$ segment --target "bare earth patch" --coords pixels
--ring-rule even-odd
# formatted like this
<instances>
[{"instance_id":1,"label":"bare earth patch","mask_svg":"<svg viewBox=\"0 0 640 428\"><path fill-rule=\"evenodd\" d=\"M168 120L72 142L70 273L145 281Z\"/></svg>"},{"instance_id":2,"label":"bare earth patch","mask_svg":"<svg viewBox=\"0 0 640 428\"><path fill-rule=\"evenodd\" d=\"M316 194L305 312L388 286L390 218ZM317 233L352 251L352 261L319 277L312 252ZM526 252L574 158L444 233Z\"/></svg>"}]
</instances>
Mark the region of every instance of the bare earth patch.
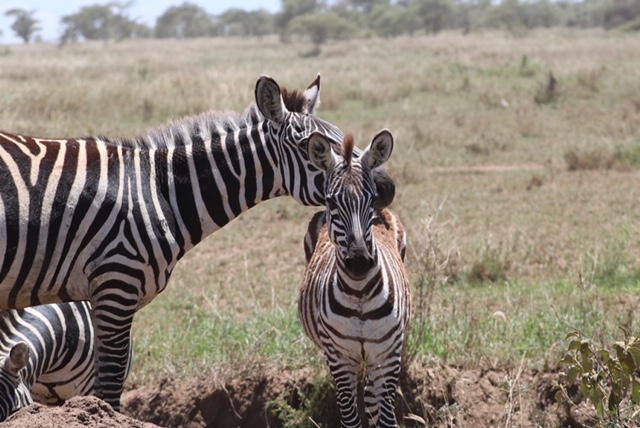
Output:
<instances>
[{"instance_id":1,"label":"bare earth patch","mask_svg":"<svg viewBox=\"0 0 640 428\"><path fill-rule=\"evenodd\" d=\"M21 410L13 415L3 423L3 427L18 428L78 428L89 427L112 428L155 428L153 424L139 421L114 411L107 403L95 397L75 397L58 407L48 407L37 403Z\"/></svg>"},{"instance_id":2,"label":"bare earth patch","mask_svg":"<svg viewBox=\"0 0 640 428\"><path fill-rule=\"evenodd\" d=\"M14 428L100 427L149 428L156 426L193 428L202 427L236 428L281 427L284 423L278 418L277 403L286 403L292 410L299 410L314 388L313 380L318 378L309 368L291 371L266 370L247 377L231 379L223 384L217 384L205 379L168 379L155 386L139 387L123 394L123 415L115 412L103 402L93 397L80 397L70 400L64 406L49 408L36 404L13 415L5 425ZM523 427L527 426L554 427L560 426L579 427L592 425L594 413L583 404L572 409L555 403L553 388L560 380L560 374L525 371L519 374L514 371L475 369L468 370L445 366L413 367L401 379L401 389L396 408L398 417L407 426L423 426L411 419L414 414L426 419L429 426L482 427ZM338 420L332 389L326 399L326 413L334 415L331 420ZM314 426L307 419L303 426Z\"/></svg>"}]
</instances>

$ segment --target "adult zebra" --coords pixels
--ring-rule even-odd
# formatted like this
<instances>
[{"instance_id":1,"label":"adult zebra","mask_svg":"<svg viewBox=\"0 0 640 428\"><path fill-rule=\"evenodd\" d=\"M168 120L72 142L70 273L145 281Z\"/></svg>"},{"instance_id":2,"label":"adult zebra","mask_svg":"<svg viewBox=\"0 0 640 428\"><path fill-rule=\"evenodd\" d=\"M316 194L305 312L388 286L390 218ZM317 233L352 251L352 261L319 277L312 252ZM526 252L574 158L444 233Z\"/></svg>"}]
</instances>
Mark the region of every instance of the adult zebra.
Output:
<instances>
[{"instance_id":1,"label":"adult zebra","mask_svg":"<svg viewBox=\"0 0 640 428\"><path fill-rule=\"evenodd\" d=\"M4 421L9 415L35 401L43 404L52 405L59 404L72 397L80 395L86 396L94 394L95 366L94 362L95 340L90 306L88 302L73 302L37 306L19 310L0 311L0 357L0 421Z\"/></svg>"},{"instance_id":2,"label":"adult zebra","mask_svg":"<svg viewBox=\"0 0 640 428\"><path fill-rule=\"evenodd\" d=\"M343 427L361 427L362 423L357 407L357 380L360 369L365 368L364 387L365 413L370 427L397 427L394 413L395 391L400 372L403 341L409 325L411 305L410 287L403 263L406 243L404 229L398 217L387 209L375 209L376 190L371 171L386 162L392 151L393 137L386 129L377 134L359 159L352 157L354 143L352 135L346 135L342 157L333 153L331 142L319 134L313 134L309 141L309 157L313 163L326 172L325 187L326 211L318 213L312 219L304 242L308 263L299 300L299 311L304 330L314 343L324 351L329 369L336 385L336 394Z\"/></svg>"},{"instance_id":3,"label":"adult zebra","mask_svg":"<svg viewBox=\"0 0 640 428\"><path fill-rule=\"evenodd\" d=\"M0 133L0 309L22 308L47 303L88 300L92 304L96 334L97 364L96 394L118 410L129 354L129 334L135 312L153 300L165 288L176 262L200 241L258 203L277 196L289 195L306 206L323 204L323 174L307 160L306 147L309 134L317 131L336 146L341 144L343 133L336 127L314 115L319 104L320 80L319 75L304 92L282 90L272 77L260 76L255 87L256 104L248 107L243 114L211 112L177 121L131 140L121 140L101 137L55 140Z\"/></svg>"}]
</instances>

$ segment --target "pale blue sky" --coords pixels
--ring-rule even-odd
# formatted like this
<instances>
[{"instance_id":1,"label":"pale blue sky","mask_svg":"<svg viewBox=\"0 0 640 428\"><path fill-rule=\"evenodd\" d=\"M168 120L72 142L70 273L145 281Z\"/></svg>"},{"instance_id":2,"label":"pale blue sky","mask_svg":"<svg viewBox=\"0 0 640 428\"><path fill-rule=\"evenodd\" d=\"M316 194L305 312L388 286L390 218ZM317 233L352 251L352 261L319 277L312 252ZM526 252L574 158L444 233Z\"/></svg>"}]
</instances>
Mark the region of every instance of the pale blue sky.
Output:
<instances>
[{"instance_id":1,"label":"pale blue sky","mask_svg":"<svg viewBox=\"0 0 640 428\"><path fill-rule=\"evenodd\" d=\"M0 29L3 33L0 37L0 44L17 43L21 42L10 28L13 18L8 18L4 16L5 11L14 8L19 8L27 10L35 10L35 18L39 20L43 29L40 33L45 41L57 41L62 31L60 24L60 18L65 15L73 14L85 5L104 4L109 0L16 0L10 1L0 0ZM233 7L241 8L248 11L260 9L264 9L272 13L279 11L281 7L281 0L245 0L241 1L225 0L206 1L200 0L187 0L203 7L209 13L217 15ZM170 7L182 4L185 0L136 0L135 4L129 9L129 17L138 18L143 22L151 26L155 25L156 18Z\"/></svg>"}]
</instances>

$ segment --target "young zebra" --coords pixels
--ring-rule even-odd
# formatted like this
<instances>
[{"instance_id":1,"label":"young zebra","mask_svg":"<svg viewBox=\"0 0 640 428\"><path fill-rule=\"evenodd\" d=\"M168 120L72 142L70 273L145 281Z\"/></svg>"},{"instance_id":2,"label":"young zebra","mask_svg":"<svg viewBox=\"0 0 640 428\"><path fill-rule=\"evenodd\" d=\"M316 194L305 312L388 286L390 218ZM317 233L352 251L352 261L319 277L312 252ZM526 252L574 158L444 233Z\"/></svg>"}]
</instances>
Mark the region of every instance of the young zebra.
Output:
<instances>
[{"instance_id":1,"label":"young zebra","mask_svg":"<svg viewBox=\"0 0 640 428\"><path fill-rule=\"evenodd\" d=\"M394 413L395 391L400 371L403 340L409 325L411 301L409 283L403 264L405 243L404 228L396 215L387 209L375 209L376 189L372 177L372 170L382 165L390 156L393 146L393 137L386 129L377 134L359 158L352 156L354 141L350 134L344 140L342 156L334 154L330 141L320 134L310 136L308 150L311 161L325 172L325 188L326 212L317 213L310 223L305 242L305 249L308 263L299 300L299 312L306 333L325 353L328 366L336 385L337 402L341 413L341 427L360 427L362 423L357 408L357 382L359 370L365 369L365 412L370 427L397 427Z\"/></svg>"},{"instance_id":2,"label":"young zebra","mask_svg":"<svg viewBox=\"0 0 640 428\"><path fill-rule=\"evenodd\" d=\"M0 356L0 403L0 421L4 421L9 415L35 401L44 404L52 405L60 404L73 396L94 394L95 368L94 352L95 346L91 309L88 302L73 302L38 306L21 310L0 311Z\"/></svg>"},{"instance_id":3,"label":"young zebra","mask_svg":"<svg viewBox=\"0 0 640 428\"><path fill-rule=\"evenodd\" d=\"M323 205L323 174L307 159L306 142L311 132L318 132L335 146L341 145L343 133L337 128L314 115L319 104L320 76L303 92L287 92L268 76L261 76L255 87L256 104L248 107L243 114L211 112L177 121L132 140L119 140L101 137L55 140L0 133L0 310L17 309L48 303L89 300L92 304L96 334L97 366L96 394L118 410L129 354L129 335L135 312L150 302L164 289L178 260L198 243L245 211L263 201L286 194L305 205Z\"/></svg>"}]
</instances>

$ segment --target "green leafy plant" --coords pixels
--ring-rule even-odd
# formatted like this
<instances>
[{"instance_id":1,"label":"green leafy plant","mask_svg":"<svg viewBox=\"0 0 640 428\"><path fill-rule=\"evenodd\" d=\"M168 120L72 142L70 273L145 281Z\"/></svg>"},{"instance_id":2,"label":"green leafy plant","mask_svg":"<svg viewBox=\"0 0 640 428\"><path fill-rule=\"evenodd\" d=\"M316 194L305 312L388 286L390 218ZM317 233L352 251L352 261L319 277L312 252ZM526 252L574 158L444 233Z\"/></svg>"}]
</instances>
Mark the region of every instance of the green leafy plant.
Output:
<instances>
[{"instance_id":1,"label":"green leafy plant","mask_svg":"<svg viewBox=\"0 0 640 428\"><path fill-rule=\"evenodd\" d=\"M637 373L640 369L640 336L632 336L627 328L619 327L624 333L624 339L615 342L608 348L596 345L593 341L577 331L569 333L565 339L570 341L567 350L560 364L566 366L564 376L568 385L572 385L577 382L581 394L593 404L597 412L598 418L598 426L626 426L640 422L640 413L636 408L640 401L640 380ZM564 400L571 401L565 386L560 384L557 388L556 399L559 403Z\"/></svg>"}]
</instances>

